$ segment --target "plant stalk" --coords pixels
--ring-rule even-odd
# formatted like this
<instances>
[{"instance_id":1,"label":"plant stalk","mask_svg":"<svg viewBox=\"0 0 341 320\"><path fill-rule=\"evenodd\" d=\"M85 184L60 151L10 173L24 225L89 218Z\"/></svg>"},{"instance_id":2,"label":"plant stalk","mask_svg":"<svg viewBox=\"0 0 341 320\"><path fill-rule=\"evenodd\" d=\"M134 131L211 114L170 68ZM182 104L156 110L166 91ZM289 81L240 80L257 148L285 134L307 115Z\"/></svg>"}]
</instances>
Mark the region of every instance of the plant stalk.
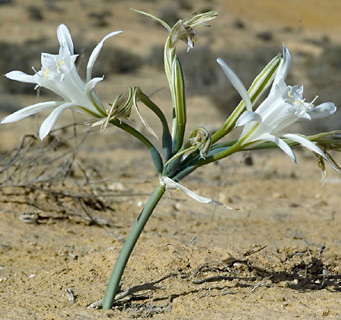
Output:
<instances>
[{"instance_id":1,"label":"plant stalk","mask_svg":"<svg viewBox=\"0 0 341 320\"><path fill-rule=\"evenodd\" d=\"M165 186L159 184L155 189L148 200L130 232L121 250L113 270L103 299L102 306L103 310L107 310L111 309L116 295L123 272L130 256L140 235L143 230L145 225L159 201L162 197L165 191Z\"/></svg>"}]
</instances>

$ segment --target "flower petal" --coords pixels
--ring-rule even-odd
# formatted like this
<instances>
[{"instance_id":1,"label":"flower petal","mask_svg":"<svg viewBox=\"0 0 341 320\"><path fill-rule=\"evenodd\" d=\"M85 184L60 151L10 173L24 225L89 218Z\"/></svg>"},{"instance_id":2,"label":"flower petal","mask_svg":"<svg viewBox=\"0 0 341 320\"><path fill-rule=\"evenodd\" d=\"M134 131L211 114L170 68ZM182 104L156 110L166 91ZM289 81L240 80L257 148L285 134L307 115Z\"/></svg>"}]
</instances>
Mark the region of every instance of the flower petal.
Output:
<instances>
[{"instance_id":1,"label":"flower petal","mask_svg":"<svg viewBox=\"0 0 341 320\"><path fill-rule=\"evenodd\" d=\"M53 110L49 116L44 120L40 128L39 132L39 136L42 141L50 131L54 125L56 121L65 110L70 108L70 107L74 106L74 103L66 103L62 104Z\"/></svg>"},{"instance_id":2,"label":"flower petal","mask_svg":"<svg viewBox=\"0 0 341 320\"><path fill-rule=\"evenodd\" d=\"M296 157L292 150L288 145L288 144L283 141L283 140L276 136L264 134L261 138L263 140L269 141L273 142L278 145L278 147L288 155L295 164L296 164Z\"/></svg>"},{"instance_id":3,"label":"flower petal","mask_svg":"<svg viewBox=\"0 0 341 320\"><path fill-rule=\"evenodd\" d=\"M90 81L90 80L92 76L92 70L95 62L103 46L104 41L108 39L108 38L119 34L123 31L115 31L117 32L112 32L105 36L98 44L94 49L91 54L88 62L87 67L86 78L87 82Z\"/></svg>"},{"instance_id":4,"label":"flower petal","mask_svg":"<svg viewBox=\"0 0 341 320\"><path fill-rule=\"evenodd\" d=\"M270 93L273 91L281 80L285 80L287 76L291 66L291 57L290 53L288 49L284 44L283 47L283 59L280 64L276 72L276 75Z\"/></svg>"},{"instance_id":5,"label":"flower petal","mask_svg":"<svg viewBox=\"0 0 341 320\"><path fill-rule=\"evenodd\" d=\"M334 170L339 171L340 171L338 167L334 165L334 164L327 156L316 144L302 136L295 134L286 134L282 136L289 139L290 139L299 143L303 146L318 154L328 161L331 166L332 166Z\"/></svg>"},{"instance_id":6,"label":"flower petal","mask_svg":"<svg viewBox=\"0 0 341 320\"><path fill-rule=\"evenodd\" d=\"M85 88L85 92L86 92L88 96L90 92L100 81L101 81L105 78L103 77L97 77L92 79L88 82L87 83Z\"/></svg>"},{"instance_id":7,"label":"flower petal","mask_svg":"<svg viewBox=\"0 0 341 320\"><path fill-rule=\"evenodd\" d=\"M248 110L252 111L252 104L247 91L245 87L239 78L229 66L225 63L223 59L219 58L218 57L217 61L222 68L226 76L227 77L243 99L247 109Z\"/></svg>"},{"instance_id":8,"label":"flower petal","mask_svg":"<svg viewBox=\"0 0 341 320\"><path fill-rule=\"evenodd\" d=\"M262 122L262 118L258 113L251 111L247 110L239 117L236 123L236 126L243 126L253 121L256 121L260 123Z\"/></svg>"},{"instance_id":9,"label":"flower petal","mask_svg":"<svg viewBox=\"0 0 341 320\"><path fill-rule=\"evenodd\" d=\"M57 37L61 47L61 49L63 48L67 48L69 52L70 55L74 55L74 48L71 36L69 31L66 25L62 24L57 27Z\"/></svg>"},{"instance_id":10,"label":"flower petal","mask_svg":"<svg viewBox=\"0 0 341 320\"><path fill-rule=\"evenodd\" d=\"M327 102L319 105L312 109L313 110L308 111L308 113L312 120L313 119L318 119L326 117L335 113L337 109L334 103L328 102Z\"/></svg>"},{"instance_id":11,"label":"flower petal","mask_svg":"<svg viewBox=\"0 0 341 320\"><path fill-rule=\"evenodd\" d=\"M325 155L323 151L315 144L309 140L301 136L300 135L287 133L288 134L284 134L283 137L287 138L299 143L305 147L316 153L321 155L321 156L325 157Z\"/></svg>"},{"instance_id":12,"label":"flower petal","mask_svg":"<svg viewBox=\"0 0 341 320\"><path fill-rule=\"evenodd\" d=\"M55 101L50 101L48 102L39 103L29 106L28 106L13 113L9 115L2 119L1 124L15 122L23 119L32 115L51 108L58 107L63 102Z\"/></svg>"},{"instance_id":13,"label":"flower petal","mask_svg":"<svg viewBox=\"0 0 341 320\"><path fill-rule=\"evenodd\" d=\"M93 90L96 85L105 78L103 77L97 77L92 79L88 82L87 83L85 88L85 92L88 98L93 101L94 107L96 109L91 111L95 111L96 115L98 113L101 115L105 115L105 109L102 103L95 90Z\"/></svg>"},{"instance_id":14,"label":"flower petal","mask_svg":"<svg viewBox=\"0 0 341 320\"><path fill-rule=\"evenodd\" d=\"M4 75L6 76L6 77L12 80L18 81L26 83L31 83L36 84L36 82L33 77L35 77L34 76L26 74L26 73L19 71L12 71Z\"/></svg>"}]
</instances>

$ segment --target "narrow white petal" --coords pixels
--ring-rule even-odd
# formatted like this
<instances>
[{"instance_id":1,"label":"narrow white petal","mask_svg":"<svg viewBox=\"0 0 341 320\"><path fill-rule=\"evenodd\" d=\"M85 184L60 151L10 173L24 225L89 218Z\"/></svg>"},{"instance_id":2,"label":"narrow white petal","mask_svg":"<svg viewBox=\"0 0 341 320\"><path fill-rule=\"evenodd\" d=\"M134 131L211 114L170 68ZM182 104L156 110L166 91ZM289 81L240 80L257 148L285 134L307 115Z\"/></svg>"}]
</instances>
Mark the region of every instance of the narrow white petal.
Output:
<instances>
[{"instance_id":1,"label":"narrow white petal","mask_svg":"<svg viewBox=\"0 0 341 320\"><path fill-rule=\"evenodd\" d=\"M90 100L91 101L93 100L95 105L93 106L95 107L90 110L96 113L98 113L99 111L100 114L104 112L105 114L105 110L101 101L97 95L94 89L94 88L98 83L104 79L104 77L97 77L92 79L88 82L87 83L85 88L85 92L87 96Z\"/></svg>"},{"instance_id":2,"label":"narrow white petal","mask_svg":"<svg viewBox=\"0 0 341 320\"><path fill-rule=\"evenodd\" d=\"M243 99L247 109L248 110L252 111L252 104L247 91L245 87L239 78L229 66L225 63L223 59L219 58L218 57L217 61L222 68L225 74L235 88Z\"/></svg>"},{"instance_id":3,"label":"narrow white petal","mask_svg":"<svg viewBox=\"0 0 341 320\"><path fill-rule=\"evenodd\" d=\"M334 170L339 171L339 168L335 166L333 162L329 160L329 159L326 155L316 144L305 138L299 135L293 134L286 134L282 136L289 139L290 139L299 143L303 146L318 154L328 161L333 168Z\"/></svg>"},{"instance_id":4,"label":"narrow white petal","mask_svg":"<svg viewBox=\"0 0 341 320\"><path fill-rule=\"evenodd\" d=\"M276 136L270 135L263 135L262 138L262 140L270 141L273 142L278 145L278 147L288 155L294 163L296 163L296 159L295 155L292 150L288 145L288 144L283 141L283 140Z\"/></svg>"},{"instance_id":5,"label":"narrow white petal","mask_svg":"<svg viewBox=\"0 0 341 320\"><path fill-rule=\"evenodd\" d=\"M9 115L2 119L1 124L15 122L23 119L32 115L40 112L44 110L50 109L58 106L62 104L62 102L54 101L50 101L48 102L38 103L24 108L17 111L12 114Z\"/></svg>"},{"instance_id":6,"label":"narrow white petal","mask_svg":"<svg viewBox=\"0 0 341 320\"><path fill-rule=\"evenodd\" d=\"M323 151L311 141L299 135L295 134L291 134L287 133L289 134L284 134L283 137L287 138L299 143L305 147L315 152L326 158L326 157Z\"/></svg>"},{"instance_id":7,"label":"narrow white petal","mask_svg":"<svg viewBox=\"0 0 341 320\"><path fill-rule=\"evenodd\" d=\"M68 50L70 55L73 55L74 53L74 48L71 36L69 31L66 25L62 24L58 26L57 31L57 37L61 47L66 47Z\"/></svg>"},{"instance_id":8,"label":"narrow white petal","mask_svg":"<svg viewBox=\"0 0 341 320\"><path fill-rule=\"evenodd\" d=\"M236 123L236 126L243 126L253 121L256 121L260 123L262 122L262 118L258 113L251 111L247 110L239 117Z\"/></svg>"},{"instance_id":9,"label":"narrow white petal","mask_svg":"<svg viewBox=\"0 0 341 320\"><path fill-rule=\"evenodd\" d=\"M160 183L166 187L166 189L178 189L182 191L187 195L193 199L201 203L208 203L219 206L222 206L228 209L233 210L233 209L219 202L212 199L200 196L196 194L190 190L179 183L176 182L170 178L165 176L160 176L159 179L160 179Z\"/></svg>"},{"instance_id":10,"label":"narrow white petal","mask_svg":"<svg viewBox=\"0 0 341 320\"><path fill-rule=\"evenodd\" d=\"M281 80L285 80L287 76L291 66L291 57L290 53L288 49L284 44L283 46L283 58L276 72L275 80L274 81L274 85L279 84L277 83Z\"/></svg>"},{"instance_id":11,"label":"narrow white petal","mask_svg":"<svg viewBox=\"0 0 341 320\"><path fill-rule=\"evenodd\" d=\"M283 63L281 67L282 70L279 70L283 73L284 77L285 78L286 78L291 66L291 55L289 50L284 44L283 47ZM303 91L303 86L302 89Z\"/></svg>"},{"instance_id":12,"label":"narrow white petal","mask_svg":"<svg viewBox=\"0 0 341 320\"><path fill-rule=\"evenodd\" d=\"M87 83L85 88L85 92L89 95L90 91L100 82L105 78L103 77L97 77L92 79L88 82Z\"/></svg>"},{"instance_id":13,"label":"narrow white petal","mask_svg":"<svg viewBox=\"0 0 341 320\"><path fill-rule=\"evenodd\" d=\"M23 72L19 71L12 71L4 75L11 80L14 80L27 83L31 83L36 84L36 82L33 77L32 75L29 75Z\"/></svg>"},{"instance_id":14,"label":"narrow white petal","mask_svg":"<svg viewBox=\"0 0 341 320\"><path fill-rule=\"evenodd\" d=\"M307 112L310 115L311 119L318 119L330 116L331 115L336 112L337 108L336 107L333 103L329 102L325 102L327 103L323 103L317 106L313 109Z\"/></svg>"},{"instance_id":15,"label":"narrow white petal","mask_svg":"<svg viewBox=\"0 0 341 320\"><path fill-rule=\"evenodd\" d=\"M65 103L55 108L51 113L43 122L40 128L39 135L40 139L43 140L50 131L54 125L56 121L65 110L70 108L70 107L74 106L74 103Z\"/></svg>"},{"instance_id":16,"label":"narrow white petal","mask_svg":"<svg viewBox=\"0 0 341 320\"><path fill-rule=\"evenodd\" d=\"M91 54L89 59L87 67L87 71L86 76L87 82L90 81L90 80L92 76L92 70L95 62L103 46L104 41L108 39L108 38L119 34L123 31L115 31L117 32L112 32L105 36L98 44L94 49Z\"/></svg>"}]
</instances>

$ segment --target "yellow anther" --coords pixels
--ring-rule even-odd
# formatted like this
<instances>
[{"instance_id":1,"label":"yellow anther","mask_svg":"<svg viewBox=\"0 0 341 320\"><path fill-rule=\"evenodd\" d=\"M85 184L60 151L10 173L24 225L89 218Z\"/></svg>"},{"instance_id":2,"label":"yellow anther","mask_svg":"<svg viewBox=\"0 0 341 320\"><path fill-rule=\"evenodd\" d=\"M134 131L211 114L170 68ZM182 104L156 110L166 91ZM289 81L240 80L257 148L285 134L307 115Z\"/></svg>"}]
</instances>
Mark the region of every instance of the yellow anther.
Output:
<instances>
[{"instance_id":1,"label":"yellow anther","mask_svg":"<svg viewBox=\"0 0 341 320\"><path fill-rule=\"evenodd\" d=\"M61 60L59 58L57 62L56 60L56 65L57 73L60 73L60 65L63 65L65 63Z\"/></svg>"},{"instance_id":2,"label":"yellow anther","mask_svg":"<svg viewBox=\"0 0 341 320\"><path fill-rule=\"evenodd\" d=\"M290 90L288 93L288 95L290 98L294 98L294 96ZM295 103L296 103L296 102L295 101Z\"/></svg>"},{"instance_id":3,"label":"yellow anther","mask_svg":"<svg viewBox=\"0 0 341 320\"><path fill-rule=\"evenodd\" d=\"M47 77L47 76L49 72L49 68L47 66L46 69L43 73L44 74L44 78L46 81Z\"/></svg>"}]
</instances>

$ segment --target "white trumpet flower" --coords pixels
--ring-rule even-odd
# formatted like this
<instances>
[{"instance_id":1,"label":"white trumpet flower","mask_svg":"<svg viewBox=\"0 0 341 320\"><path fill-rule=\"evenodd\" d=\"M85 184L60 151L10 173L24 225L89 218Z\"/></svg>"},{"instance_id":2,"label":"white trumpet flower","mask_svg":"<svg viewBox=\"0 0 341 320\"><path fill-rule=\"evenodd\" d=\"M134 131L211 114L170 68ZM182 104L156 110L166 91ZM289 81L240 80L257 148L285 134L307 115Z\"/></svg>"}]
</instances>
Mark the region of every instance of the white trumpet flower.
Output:
<instances>
[{"instance_id":1,"label":"white trumpet flower","mask_svg":"<svg viewBox=\"0 0 341 320\"><path fill-rule=\"evenodd\" d=\"M44 87L54 92L65 100L63 101L51 101L38 103L21 109L2 119L1 123L8 123L15 122L44 110L54 109L50 114L43 122L40 128L39 135L41 140L45 138L52 128L56 121L65 110L71 108L83 113L87 113L95 117L105 117L106 115L104 107L94 91L94 87L104 78L102 77L92 78L92 69L105 40L122 32L120 31L112 32L103 38L94 49L90 57L87 65L86 82L81 79L77 71L75 63L78 55L74 55L74 46L68 29L63 23L57 27L57 37L60 44L59 54L55 55L46 53L42 53L41 58L41 70L37 72L33 75L29 75L20 71L14 71L10 72L5 75L9 79L23 82L36 84L36 87Z\"/></svg>"},{"instance_id":2,"label":"white trumpet flower","mask_svg":"<svg viewBox=\"0 0 341 320\"><path fill-rule=\"evenodd\" d=\"M241 96L245 103L247 110L237 120L236 126L244 126L243 130L239 138L239 142L246 148L252 145L267 141L270 141L276 144L296 163L296 158L292 150L289 146L282 138L290 139L306 147L329 161L324 152L315 144L301 135L288 133L284 130L297 121L302 118L310 120L321 118L331 115L336 111L335 105L331 102L323 103L315 107L313 104L315 100L310 103L306 102L303 98L303 87L293 86L289 86L284 82L291 65L291 58L289 50L284 45L283 52L283 57L278 69L268 97L263 101L255 111L252 110L252 105L246 89L238 77L224 61L220 58L217 60L224 72Z\"/></svg>"}]
</instances>

